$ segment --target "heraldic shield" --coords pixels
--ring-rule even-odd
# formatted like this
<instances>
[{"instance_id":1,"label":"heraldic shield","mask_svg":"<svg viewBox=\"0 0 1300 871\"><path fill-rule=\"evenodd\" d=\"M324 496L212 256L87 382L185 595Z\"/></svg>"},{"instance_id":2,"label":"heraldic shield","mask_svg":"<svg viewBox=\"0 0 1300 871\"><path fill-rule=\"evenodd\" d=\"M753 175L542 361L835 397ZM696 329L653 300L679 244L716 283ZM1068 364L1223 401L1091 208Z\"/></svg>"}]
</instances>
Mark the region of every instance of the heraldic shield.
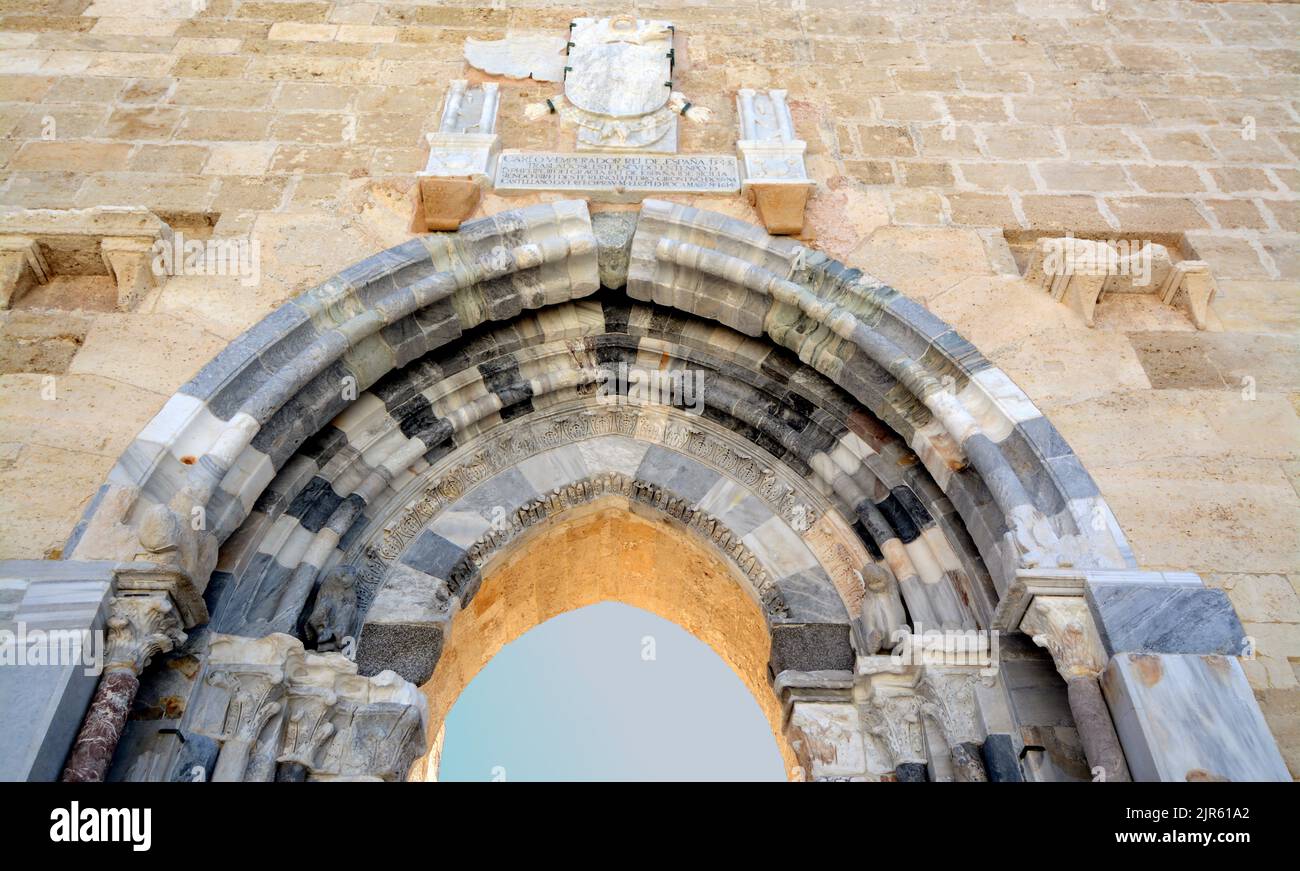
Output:
<instances>
[{"instance_id":1,"label":"heraldic shield","mask_svg":"<svg viewBox=\"0 0 1300 871\"><path fill-rule=\"evenodd\" d=\"M669 101L671 94L673 32L669 22L640 20L626 15L603 19L579 18L574 21L565 79L565 97L577 108L594 114L617 118L629 118L647 115L664 107Z\"/></svg>"}]
</instances>

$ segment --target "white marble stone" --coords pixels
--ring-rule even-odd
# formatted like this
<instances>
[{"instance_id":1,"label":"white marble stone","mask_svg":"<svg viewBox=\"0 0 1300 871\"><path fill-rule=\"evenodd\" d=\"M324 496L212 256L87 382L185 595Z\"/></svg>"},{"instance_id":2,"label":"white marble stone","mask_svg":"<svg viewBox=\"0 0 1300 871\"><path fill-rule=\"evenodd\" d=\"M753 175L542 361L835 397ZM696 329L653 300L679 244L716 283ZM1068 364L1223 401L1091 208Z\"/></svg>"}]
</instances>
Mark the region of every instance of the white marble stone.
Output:
<instances>
[{"instance_id":1,"label":"white marble stone","mask_svg":"<svg viewBox=\"0 0 1300 871\"><path fill-rule=\"evenodd\" d=\"M502 75L510 78L521 79L531 78L538 81L561 82L564 77L566 39L562 37L539 35L518 35L499 40L480 40L467 37L464 47L465 58L472 67L494 75Z\"/></svg>"},{"instance_id":2,"label":"white marble stone","mask_svg":"<svg viewBox=\"0 0 1300 871\"><path fill-rule=\"evenodd\" d=\"M609 155L507 152L499 158L496 179L497 193L518 194L549 190L559 190L583 194L598 200L621 202L638 202L646 195L673 192L717 194L736 193L740 188L736 159L728 155Z\"/></svg>"}]
</instances>

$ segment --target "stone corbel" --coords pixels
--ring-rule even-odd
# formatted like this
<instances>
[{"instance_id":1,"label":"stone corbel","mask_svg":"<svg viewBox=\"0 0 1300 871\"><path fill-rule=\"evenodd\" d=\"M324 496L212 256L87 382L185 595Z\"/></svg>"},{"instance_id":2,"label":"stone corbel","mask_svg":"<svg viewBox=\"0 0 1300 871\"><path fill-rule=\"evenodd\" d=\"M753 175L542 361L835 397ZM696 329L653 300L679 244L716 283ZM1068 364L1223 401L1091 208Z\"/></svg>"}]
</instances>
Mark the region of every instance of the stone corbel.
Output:
<instances>
[{"instance_id":1,"label":"stone corbel","mask_svg":"<svg viewBox=\"0 0 1300 871\"><path fill-rule=\"evenodd\" d=\"M807 143L795 138L792 118L786 102L786 91L777 89L762 92L742 88L736 97L742 137L737 144L742 174L742 189L755 207L768 232L775 235L796 235L802 232L807 201L816 185L807 175L804 159Z\"/></svg>"},{"instance_id":2,"label":"stone corbel","mask_svg":"<svg viewBox=\"0 0 1300 871\"><path fill-rule=\"evenodd\" d=\"M101 508L79 537L71 558L87 560L113 560L123 563L115 571L115 583L118 590L141 592L166 591L178 606L185 628L206 623L209 616L202 595L216 562L218 546L215 537L204 529L196 529L183 496L177 496L173 506L155 504L139 509L139 488L110 485L101 500Z\"/></svg>"},{"instance_id":3,"label":"stone corbel","mask_svg":"<svg viewBox=\"0 0 1300 871\"><path fill-rule=\"evenodd\" d=\"M499 137L495 132L499 95L498 85L491 83L470 87L467 80L454 80L449 88L438 132L427 135L430 150L425 170L417 174L415 190L415 210L411 227L412 232L453 231L471 215L478 204L483 187L491 184L500 148Z\"/></svg>"},{"instance_id":4,"label":"stone corbel","mask_svg":"<svg viewBox=\"0 0 1300 871\"><path fill-rule=\"evenodd\" d=\"M158 281L152 266L155 239L147 237L105 237L101 243L101 255L108 273L115 279L117 290L117 310L129 312Z\"/></svg>"},{"instance_id":5,"label":"stone corbel","mask_svg":"<svg viewBox=\"0 0 1300 871\"><path fill-rule=\"evenodd\" d=\"M1183 305L1199 331L1205 330L1208 324L1209 306L1217 291L1217 286L1211 274L1207 262L1196 260L1185 260L1175 264L1169 273L1160 291L1162 301L1169 306Z\"/></svg>"},{"instance_id":6,"label":"stone corbel","mask_svg":"<svg viewBox=\"0 0 1300 871\"><path fill-rule=\"evenodd\" d=\"M1111 242L1066 236L1039 239L1024 274L1025 279L1043 288L1056 300L1072 307L1090 328L1095 325L1095 308L1106 293L1156 293L1165 305L1183 306L1198 329L1203 330L1208 327L1209 305L1218 290L1206 262L1197 260L1173 261L1166 246L1151 242L1136 247L1136 243L1118 249Z\"/></svg>"},{"instance_id":7,"label":"stone corbel","mask_svg":"<svg viewBox=\"0 0 1300 871\"><path fill-rule=\"evenodd\" d=\"M0 236L0 310L7 309L35 285L48 283L51 274L38 243L30 237L14 235Z\"/></svg>"},{"instance_id":8,"label":"stone corbel","mask_svg":"<svg viewBox=\"0 0 1300 871\"><path fill-rule=\"evenodd\" d=\"M170 651L186 640L179 611L165 592L117 595L110 600L104 670L69 756L62 778L65 782L97 782L103 780L125 725L126 719L139 688L139 677L153 656Z\"/></svg>"},{"instance_id":9,"label":"stone corbel","mask_svg":"<svg viewBox=\"0 0 1300 871\"><path fill-rule=\"evenodd\" d=\"M63 260L74 264L73 274L93 273L97 270L91 265L98 260L117 285L117 309L124 311L133 307L147 290L156 284L157 277L152 268L152 253L157 242L172 240L172 229L156 215L144 208L104 206L85 209L13 209L0 212L0 308L6 308L35 283L46 283L54 273L41 255L43 245L58 250ZM63 264L53 264L58 271Z\"/></svg>"}]
</instances>

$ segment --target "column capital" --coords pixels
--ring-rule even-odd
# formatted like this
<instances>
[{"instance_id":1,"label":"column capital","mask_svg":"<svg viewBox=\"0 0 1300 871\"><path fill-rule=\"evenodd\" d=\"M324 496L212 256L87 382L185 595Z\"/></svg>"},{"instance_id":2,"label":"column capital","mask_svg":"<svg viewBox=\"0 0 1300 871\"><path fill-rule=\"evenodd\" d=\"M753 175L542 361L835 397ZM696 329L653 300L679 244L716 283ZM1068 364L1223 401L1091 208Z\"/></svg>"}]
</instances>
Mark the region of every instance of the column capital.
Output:
<instances>
[{"instance_id":1,"label":"column capital","mask_svg":"<svg viewBox=\"0 0 1300 871\"><path fill-rule=\"evenodd\" d=\"M1020 622L1019 631L1030 636L1035 644L1048 650L1058 671L1067 682L1076 677L1097 678L1106 666L1107 657L1087 603L1082 596L1049 596L1039 595L1034 597Z\"/></svg>"},{"instance_id":2,"label":"column capital","mask_svg":"<svg viewBox=\"0 0 1300 871\"><path fill-rule=\"evenodd\" d=\"M137 676L141 674L153 656L171 651L186 640L180 614L167 593L115 595L109 602L107 641L104 671L129 671Z\"/></svg>"}]
</instances>

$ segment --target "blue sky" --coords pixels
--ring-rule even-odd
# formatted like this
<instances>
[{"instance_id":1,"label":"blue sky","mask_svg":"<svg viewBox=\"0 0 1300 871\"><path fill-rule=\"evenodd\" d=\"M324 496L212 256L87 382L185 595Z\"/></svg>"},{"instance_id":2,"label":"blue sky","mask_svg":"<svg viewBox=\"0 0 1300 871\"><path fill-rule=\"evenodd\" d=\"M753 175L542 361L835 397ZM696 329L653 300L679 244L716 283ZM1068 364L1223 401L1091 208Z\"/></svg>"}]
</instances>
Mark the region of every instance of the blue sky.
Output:
<instances>
[{"instance_id":1,"label":"blue sky","mask_svg":"<svg viewBox=\"0 0 1300 871\"><path fill-rule=\"evenodd\" d=\"M709 647L673 623L631 606L606 602L554 617L505 647L466 688L448 716L439 779L444 781L627 780L784 780L782 762L765 717L743 683ZM642 658L652 643L654 659Z\"/></svg>"}]
</instances>

